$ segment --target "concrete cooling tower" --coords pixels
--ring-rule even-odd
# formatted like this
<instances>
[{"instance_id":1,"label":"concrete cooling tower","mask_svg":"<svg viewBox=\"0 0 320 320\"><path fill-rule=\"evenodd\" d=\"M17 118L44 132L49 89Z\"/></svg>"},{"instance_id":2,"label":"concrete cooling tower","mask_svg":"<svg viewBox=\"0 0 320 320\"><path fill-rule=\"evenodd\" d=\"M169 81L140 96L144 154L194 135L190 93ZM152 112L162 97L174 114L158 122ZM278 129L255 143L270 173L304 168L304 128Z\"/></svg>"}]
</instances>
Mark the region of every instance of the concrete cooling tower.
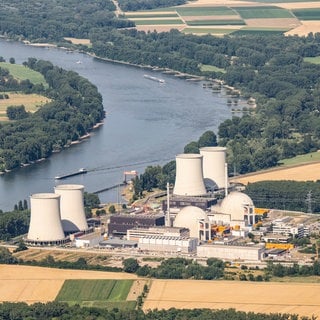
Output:
<instances>
[{"instance_id":1,"label":"concrete cooling tower","mask_svg":"<svg viewBox=\"0 0 320 320\"><path fill-rule=\"evenodd\" d=\"M31 211L31 217L29 229L27 237L27 242L33 242L39 244L50 244L57 243L65 238L60 218L60 195L52 193L40 193L31 195L30 199Z\"/></svg>"},{"instance_id":2,"label":"concrete cooling tower","mask_svg":"<svg viewBox=\"0 0 320 320\"><path fill-rule=\"evenodd\" d=\"M187 196L200 196L206 194L206 189L204 184L202 168L202 162L203 156L199 154L181 154L176 156L176 175L175 184L173 192L174 195Z\"/></svg>"},{"instance_id":3,"label":"concrete cooling tower","mask_svg":"<svg viewBox=\"0 0 320 320\"><path fill-rule=\"evenodd\" d=\"M200 149L200 153L203 157L203 175L206 186L214 189L218 189L225 188L228 184L226 164L226 148L222 147L204 147Z\"/></svg>"},{"instance_id":4,"label":"concrete cooling tower","mask_svg":"<svg viewBox=\"0 0 320 320\"><path fill-rule=\"evenodd\" d=\"M79 231L83 231L88 229L85 213L83 201L84 185L59 185L55 187L55 193L61 196L60 206L61 218L63 229L66 233L71 233Z\"/></svg>"}]
</instances>

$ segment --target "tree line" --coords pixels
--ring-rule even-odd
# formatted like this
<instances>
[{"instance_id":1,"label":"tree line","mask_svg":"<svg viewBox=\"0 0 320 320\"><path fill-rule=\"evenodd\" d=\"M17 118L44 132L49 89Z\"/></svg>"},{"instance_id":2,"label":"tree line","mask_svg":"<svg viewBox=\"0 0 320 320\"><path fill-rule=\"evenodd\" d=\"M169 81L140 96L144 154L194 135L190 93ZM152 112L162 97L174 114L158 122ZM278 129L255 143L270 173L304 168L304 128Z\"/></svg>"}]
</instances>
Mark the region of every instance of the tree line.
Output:
<instances>
[{"instance_id":1,"label":"tree line","mask_svg":"<svg viewBox=\"0 0 320 320\"><path fill-rule=\"evenodd\" d=\"M184 0L140 0L132 2L133 1L125 0L119 0L118 3L122 11L132 11L149 10L157 8L161 8L175 6L181 5L186 3L188 1Z\"/></svg>"},{"instance_id":2,"label":"tree line","mask_svg":"<svg viewBox=\"0 0 320 320\"><path fill-rule=\"evenodd\" d=\"M249 183L246 187L245 193L252 199L256 207L260 207L274 209L279 209L295 211L313 212L320 212L320 181L314 182L310 181L306 182L298 181L262 181L260 182Z\"/></svg>"},{"instance_id":3,"label":"tree line","mask_svg":"<svg viewBox=\"0 0 320 320\"><path fill-rule=\"evenodd\" d=\"M288 313L284 314L276 313L270 314L249 312L237 311L234 309L219 309L215 310L207 309L179 309L171 308L167 310L149 310L144 312L140 309L136 310L125 310L114 308L111 310L106 310L102 308L88 307L79 307L79 305L72 306L65 303L53 302L28 304L23 302L17 303L5 302L0 304L0 318L10 320L23 319L38 320L47 319L80 320L84 319L99 320L125 320L129 319L134 320L164 320L177 319L200 320L240 320L244 319L249 320L306 320L316 319L313 317L301 317Z\"/></svg>"},{"instance_id":4,"label":"tree line","mask_svg":"<svg viewBox=\"0 0 320 320\"><path fill-rule=\"evenodd\" d=\"M96 87L87 80L72 71L67 71L53 65L49 61L37 60L34 58L30 58L24 64L25 66L41 73L48 84L49 88L37 88L38 92L49 98L51 102L47 103L34 113L26 113L24 108L20 106L9 108L8 115L17 120L13 122L5 122L0 124L0 171L9 170L16 168L23 164L31 163L39 159L48 157L54 152L59 151L90 131L95 124L101 121L104 117L102 98ZM20 88L21 81L16 89Z\"/></svg>"}]
</instances>

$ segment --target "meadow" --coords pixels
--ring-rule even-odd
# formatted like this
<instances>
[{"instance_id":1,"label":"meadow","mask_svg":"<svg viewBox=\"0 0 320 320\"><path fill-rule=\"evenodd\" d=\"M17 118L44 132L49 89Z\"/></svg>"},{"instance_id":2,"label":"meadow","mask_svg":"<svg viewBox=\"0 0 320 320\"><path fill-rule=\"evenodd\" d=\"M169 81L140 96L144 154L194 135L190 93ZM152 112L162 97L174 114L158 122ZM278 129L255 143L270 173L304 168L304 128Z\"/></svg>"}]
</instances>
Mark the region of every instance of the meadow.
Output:
<instances>
[{"instance_id":1,"label":"meadow","mask_svg":"<svg viewBox=\"0 0 320 320\"><path fill-rule=\"evenodd\" d=\"M33 84L41 84L45 86L45 87L49 87L48 86L42 74L22 65L8 63L6 62L0 62L0 67L6 69L8 69L10 74L15 78L19 80L25 80L29 79Z\"/></svg>"},{"instance_id":2,"label":"meadow","mask_svg":"<svg viewBox=\"0 0 320 320\"><path fill-rule=\"evenodd\" d=\"M134 280L66 280L55 300L61 302L66 302L71 305L78 304L81 306L89 306L109 308L128 308L130 309L135 308L136 301L127 302L126 300Z\"/></svg>"},{"instance_id":3,"label":"meadow","mask_svg":"<svg viewBox=\"0 0 320 320\"><path fill-rule=\"evenodd\" d=\"M293 10L294 15L301 20L320 20L320 8L314 8L310 9L306 8L307 9L297 9Z\"/></svg>"}]
</instances>

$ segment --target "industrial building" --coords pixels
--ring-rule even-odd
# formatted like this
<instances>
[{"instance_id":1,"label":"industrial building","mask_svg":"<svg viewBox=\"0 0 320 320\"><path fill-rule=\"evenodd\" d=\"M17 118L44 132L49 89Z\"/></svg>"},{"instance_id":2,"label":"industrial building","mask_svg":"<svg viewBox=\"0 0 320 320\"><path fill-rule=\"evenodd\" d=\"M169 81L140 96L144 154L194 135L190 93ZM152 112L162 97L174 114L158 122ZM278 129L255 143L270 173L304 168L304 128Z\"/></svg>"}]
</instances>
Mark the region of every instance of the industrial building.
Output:
<instances>
[{"instance_id":1,"label":"industrial building","mask_svg":"<svg viewBox=\"0 0 320 320\"><path fill-rule=\"evenodd\" d=\"M108 225L108 234L116 236L123 236L127 234L127 230L132 229L137 227L146 228L154 226L165 226L165 219L164 215L138 214L127 215L125 214L115 214L110 217L110 221Z\"/></svg>"},{"instance_id":2,"label":"industrial building","mask_svg":"<svg viewBox=\"0 0 320 320\"><path fill-rule=\"evenodd\" d=\"M180 209L187 206L195 206L200 208L203 210L207 210L212 206L218 203L216 198L211 196L205 197L195 197L177 196L173 195L170 199L170 205L171 211L177 211L174 209ZM168 201L166 199L162 201L162 211L166 211L168 205Z\"/></svg>"},{"instance_id":3,"label":"industrial building","mask_svg":"<svg viewBox=\"0 0 320 320\"><path fill-rule=\"evenodd\" d=\"M259 245L241 245L231 244L227 245L221 244L217 244L211 243L213 244L203 244L197 247L197 256L207 258L213 257L225 260L232 260L253 261L260 261L264 256L265 250L263 246Z\"/></svg>"},{"instance_id":4,"label":"industrial building","mask_svg":"<svg viewBox=\"0 0 320 320\"><path fill-rule=\"evenodd\" d=\"M176 227L166 227L162 226L160 227L138 228L128 229L127 232L127 240L137 241L141 238L148 236L155 237L163 236L170 237L177 237L186 238L190 236L190 234L189 229L182 227L184 228Z\"/></svg>"},{"instance_id":5,"label":"industrial building","mask_svg":"<svg viewBox=\"0 0 320 320\"><path fill-rule=\"evenodd\" d=\"M196 238L192 238L188 237L188 238L172 236L145 236L140 238L138 244L138 248L141 250L156 251L161 252L184 253L195 253L197 249L198 239Z\"/></svg>"},{"instance_id":6,"label":"industrial building","mask_svg":"<svg viewBox=\"0 0 320 320\"><path fill-rule=\"evenodd\" d=\"M76 248L91 248L99 245L100 242L103 241L103 237L100 232L93 232L91 233L85 234L81 236L77 237L76 236L74 240Z\"/></svg>"}]
</instances>

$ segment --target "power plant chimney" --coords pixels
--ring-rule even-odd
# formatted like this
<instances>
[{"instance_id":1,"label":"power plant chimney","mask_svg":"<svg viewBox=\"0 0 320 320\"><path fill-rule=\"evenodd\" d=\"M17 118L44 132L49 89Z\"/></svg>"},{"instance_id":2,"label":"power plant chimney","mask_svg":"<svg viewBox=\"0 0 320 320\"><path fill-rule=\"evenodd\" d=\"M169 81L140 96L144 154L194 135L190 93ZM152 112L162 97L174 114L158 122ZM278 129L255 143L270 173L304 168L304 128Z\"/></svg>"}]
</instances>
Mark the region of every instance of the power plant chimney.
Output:
<instances>
[{"instance_id":1,"label":"power plant chimney","mask_svg":"<svg viewBox=\"0 0 320 320\"><path fill-rule=\"evenodd\" d=\"M53 193L39 193L31 195L30 199L31 213L31 217L28 234L26 240L29 242L42 243L40 242L50 243L54 243L65 238L60 218L60 195Z\"/></svg>"},{"instance_id":2,"label":"power plant chimney","mask_svg":"<svg viewBox=\"0 0 320 320\"><path fill-rule=\"evenodd\" d=\"M226 147L204 147L200 149L200 154L203 155L203 173L205 184L208 186L214 187L216 189L220 189L225 188L228 184L228 180L226 177Z\"/></svg>"},{"instance_id":3,"label":"power plant chimney","mask_svg":"<svg viewBox=\"0 0 320 320\"><path fill-rule=\"evenodd\" d=\"M85 213L83 200L84 186L82 185L59 185L55 187L55 193L61 195L60 208L62 225L63 229L66 233L70 233L79 231L83 231L88 229Z\"/></svg>"},{"instance_id":4,"label":"power plant chimney","mask_svg":"<svg viewBox=\"0 0 320 320\"><path fill-rule=\"evenodd\" d=\"M202 166L203 156L199 154L181 154L176 156L176 175L175 184L173 192L174 195L187 196L201 196L206 194L206 189L204 183L203 177Z\"/></svg>"}]
</instances>

